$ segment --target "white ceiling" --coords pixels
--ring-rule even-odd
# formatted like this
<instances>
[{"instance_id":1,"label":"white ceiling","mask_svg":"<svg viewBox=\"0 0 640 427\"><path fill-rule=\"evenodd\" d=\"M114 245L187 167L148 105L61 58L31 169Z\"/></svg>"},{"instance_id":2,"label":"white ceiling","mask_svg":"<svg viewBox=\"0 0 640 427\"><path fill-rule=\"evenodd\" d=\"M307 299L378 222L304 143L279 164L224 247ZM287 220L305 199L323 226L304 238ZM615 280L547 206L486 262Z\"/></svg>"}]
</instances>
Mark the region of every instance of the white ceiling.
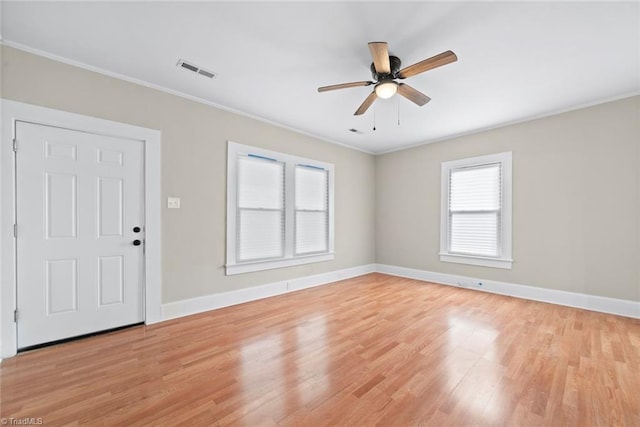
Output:
<instances>
[{"instance_id":1,"label":"white ceiling","mask_svg":"<svg viewBox=\"0 0 640 427\"><path fill-rule=\"evenodd\" d=\"M16 2L2 2L2 38L6 44L42 52L158 86L310 134L323 139L378 153L485 129L640 92L640 2L580 2L309 2ZM371 62L367 41L388 41L390 53L401 58L404 67L449 49L458 54L458 62L404 80L433 99L421 108L398 96L378 101L361 117L352 114L370 92L371 86L317 93L317 86L372 79L368 68ZM180 57L218 74L212 81L174 66ZM359 129L358 135L347 131L351 128ZM374 113L377 131L373 132Z\"/></svg>"}]
</instances>

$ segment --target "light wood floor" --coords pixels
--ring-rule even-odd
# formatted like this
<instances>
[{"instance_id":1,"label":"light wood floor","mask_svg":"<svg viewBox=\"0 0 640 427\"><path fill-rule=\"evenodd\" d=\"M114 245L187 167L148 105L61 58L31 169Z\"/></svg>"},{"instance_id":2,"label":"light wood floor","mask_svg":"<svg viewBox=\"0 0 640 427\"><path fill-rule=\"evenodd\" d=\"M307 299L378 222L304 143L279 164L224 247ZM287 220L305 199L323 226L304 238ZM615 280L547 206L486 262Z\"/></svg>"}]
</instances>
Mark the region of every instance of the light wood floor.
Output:
<instances>
[{"instance_id":1,"label":"light wood floor","mask_svg":"<svg viewBox=\"0 0 640 427\"><path fill-rule=\"evenodd\" d=\"M139 327L37 350L3 361L0 367L1 417L41 417L46 425L215 425L360 426L459 425L640 426L640 321L636 320L376 274L372 274L321 287L145 327Z\"/></svg>"}]
</instances>

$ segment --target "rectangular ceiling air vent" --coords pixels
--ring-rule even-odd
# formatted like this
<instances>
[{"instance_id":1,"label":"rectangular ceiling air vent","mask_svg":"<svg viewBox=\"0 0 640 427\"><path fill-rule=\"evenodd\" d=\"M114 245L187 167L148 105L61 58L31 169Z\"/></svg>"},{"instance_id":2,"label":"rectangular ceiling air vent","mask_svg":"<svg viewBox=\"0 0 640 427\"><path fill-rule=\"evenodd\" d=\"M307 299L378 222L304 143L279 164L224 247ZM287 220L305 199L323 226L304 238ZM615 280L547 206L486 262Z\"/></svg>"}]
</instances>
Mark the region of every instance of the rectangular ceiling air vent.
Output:
<instances>
[{"instance_id":1,"label":"rectangular ceiling air vent","mask_svg":"<svg viewBox=\"0 0 640 427\"><path fill-rule=\"evenodd\" d=\"M176 65L179 67L183 68L201 75L211 79L215 78L216 74L212 72L207 70L188 62L181 59L179 59Z\"/></svg>"}]
</instances>

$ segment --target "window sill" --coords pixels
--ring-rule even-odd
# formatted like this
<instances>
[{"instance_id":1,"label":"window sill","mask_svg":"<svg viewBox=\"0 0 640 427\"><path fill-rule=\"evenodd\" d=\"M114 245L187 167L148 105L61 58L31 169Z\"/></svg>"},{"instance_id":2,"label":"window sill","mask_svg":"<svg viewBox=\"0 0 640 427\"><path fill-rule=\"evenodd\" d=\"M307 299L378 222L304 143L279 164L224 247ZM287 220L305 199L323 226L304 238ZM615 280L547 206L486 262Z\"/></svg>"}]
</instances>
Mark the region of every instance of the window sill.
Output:
<instances>
[{"instance_id":1,"label":"window sill","mask_svg":"<svg viewBox=\"0 0 640 427\"><path fill-rule=\"evenodd\" d=\"M300 256L292 258L264 261L233 264L226 265L226 275L232 275L251 272L274 269L306 264L333 260L335 254L331 252L329 253L317 254L306 256Z\"/></svg>"},{"instance_id":2,"label":"window sill","mask_svg":"<svg viewBox=\"0 0 640 427\"><path fill-rule=\"evenodd\" d=\"M440 253L440 261L447 262L481 266L504 269L511 269L513 261L512 259L502 258L493 258L473 256L444 253Z\"/></svg>"}]
</instances>

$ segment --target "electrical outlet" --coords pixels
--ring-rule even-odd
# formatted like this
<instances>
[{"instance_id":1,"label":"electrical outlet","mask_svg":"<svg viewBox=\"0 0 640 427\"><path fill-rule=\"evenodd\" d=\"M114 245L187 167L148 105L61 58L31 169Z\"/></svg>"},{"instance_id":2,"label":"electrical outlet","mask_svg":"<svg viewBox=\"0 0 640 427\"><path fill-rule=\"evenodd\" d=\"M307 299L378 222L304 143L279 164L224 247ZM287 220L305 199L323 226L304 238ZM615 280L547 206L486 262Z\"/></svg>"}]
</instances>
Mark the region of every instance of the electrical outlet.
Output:
<instances>
[{"instance_id":1,"label":"electrical outlet","mask_svg":"<svg viewBox=\"0 0 640 427\"><path fill-rule=\"evenodd\" d=\"M168 197L167 200L167 208L174 209L179 209L181 206L181 202L180 198L176 197Z\"/></svg>"}]
</instances>

